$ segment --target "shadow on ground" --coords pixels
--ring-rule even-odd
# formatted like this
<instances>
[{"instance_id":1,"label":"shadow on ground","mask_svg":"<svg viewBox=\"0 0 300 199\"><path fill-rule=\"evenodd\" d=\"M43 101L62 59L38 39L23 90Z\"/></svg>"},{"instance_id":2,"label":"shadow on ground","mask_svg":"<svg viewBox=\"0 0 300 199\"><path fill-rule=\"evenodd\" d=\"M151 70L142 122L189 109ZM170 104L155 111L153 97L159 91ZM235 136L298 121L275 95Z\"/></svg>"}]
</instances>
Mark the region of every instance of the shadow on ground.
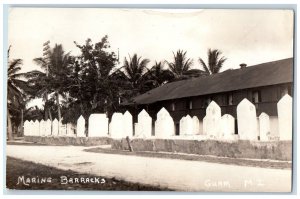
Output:
<instances>
[{"instance_id":1,"label":"shadow on ground","mask_svg":"<svg viewBox=\"0 0 300 199\"><path fill-rule=\"evenodd\" d=\"M209 156L205 156L193 154L168 153L150 152L143 152L139 151L133 152L123 150L105 149L100 147L97 147L93 148L85 149L84 151L88 152L112 154L129 155L147 157L163 158L174 159L188 160L195 161L201 161L215 163L235 165L244 166L248 166L264 168L285 169L291 169L292 165L292 163L288 161L265 160L250 159L234 158L223 157Z\"/></svg>"}]
</instances>

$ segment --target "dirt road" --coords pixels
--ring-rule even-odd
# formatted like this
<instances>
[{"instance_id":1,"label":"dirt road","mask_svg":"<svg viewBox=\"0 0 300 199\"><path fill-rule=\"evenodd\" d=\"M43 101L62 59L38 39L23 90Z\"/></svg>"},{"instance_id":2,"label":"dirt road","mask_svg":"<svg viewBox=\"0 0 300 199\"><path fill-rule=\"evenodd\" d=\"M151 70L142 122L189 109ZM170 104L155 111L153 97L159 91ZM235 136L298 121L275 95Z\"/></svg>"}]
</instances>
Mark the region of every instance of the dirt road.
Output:
<instances>
[{"instance_id":1,"label":"dirt road","mask_svg":"<svg viewBox=\"0 0 300 199\"><path fill-rule=\"evenodd\" d=\"M55 167L61 169L69 169L78 172L109 177L115 177L122 180L164 187L181 191L218 191L227 192L231 191L246 192L289 192L291 189L291 169L275 169L251 167L194 161L184 160L143 157L111 154L94 153L82 151L88 147L70 146L44 146L8 145L6 149L7 155L13 157Z\"/></svg>"}]
</instances>

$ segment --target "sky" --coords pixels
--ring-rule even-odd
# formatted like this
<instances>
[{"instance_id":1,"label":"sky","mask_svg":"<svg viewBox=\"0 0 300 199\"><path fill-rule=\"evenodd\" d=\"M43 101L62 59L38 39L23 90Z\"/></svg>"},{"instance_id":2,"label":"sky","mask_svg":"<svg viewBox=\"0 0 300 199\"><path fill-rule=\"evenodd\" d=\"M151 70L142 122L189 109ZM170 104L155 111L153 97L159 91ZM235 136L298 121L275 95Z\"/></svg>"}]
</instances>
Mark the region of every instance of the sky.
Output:
<instances>
[{"instance_id":1,"label":"sky","mask_svg":"<svg viewBox=\"0 0 300 199\"><path fill-rule=\"evenodd\" d=\"M28 71L40 68L33 63L34 58L42 56L43 43L49 40L51 48L56 44L62 44L65 50L73 55L79 55L80 51L75 45L74 41L83 45L87 38L91 38L94 43L100 41L103 36L108 35L108 40L111 45L111 50L115 52L119 50L121 66L126 56L136 53L143 58L147 58L151 60L148 66L150 67L157 61L172 61L174 52L180 49L187 51L187 57L193 59L193 68L201 69L198 59L200 57L206 61L208 48L219 49L227 59L222 70L238 68L240 63L245 63L249 66L266 62L287 58L293 56L293 12L288 10L242 10L192 9L188 10L170 9L113 9L91 8L10 8L8 26L8 44L12 46L10 57L23 59L23 71Z\"/></svg>"}]
</instances>

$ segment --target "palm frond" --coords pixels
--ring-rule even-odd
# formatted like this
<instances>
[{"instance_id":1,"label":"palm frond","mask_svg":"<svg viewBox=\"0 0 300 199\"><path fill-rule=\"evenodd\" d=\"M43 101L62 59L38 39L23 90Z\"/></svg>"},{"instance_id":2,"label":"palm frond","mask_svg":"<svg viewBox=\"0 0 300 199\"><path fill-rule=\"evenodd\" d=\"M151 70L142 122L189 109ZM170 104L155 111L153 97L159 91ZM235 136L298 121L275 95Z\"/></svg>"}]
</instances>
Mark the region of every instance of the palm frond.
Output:
<instances>
[{"instance_id":1,"label":"palm frond","mask_svg":"<svg viewBox=\"0 0 300 199\"><path fill-rule=\"evenodd\" d=\"M38 57L40 58L34 58L33 61L43 69L47 69L47 67L48 63L46 59L42 57Z\"/></svg>"},{"instance_id":2,"label":"palm frond","mask_svg":"<svg viewBox=\"0 0 300 199\"><path fill-rule=\"evenodd\" d=\"M202 67L207 74L211 74L211 72L207 65L206 64L203 60L204 59L199 58L199 61Z\"/></svg>"},{"instance_id":3,"label":"palm frond","mask_svg":"<svg viewBox=\"0 0 300 199\"><path fill-rule=\"evenodd\" d=\"M208 60L208 64L206 65L204 61L200 58L199 57L199 61L201 65L206 72L206 73L210 74L214 74L219 72L223 65L226 60L225 56L220 58L220 57L222 53L220 50L216 49L208 49L207 54Z\"/></svg>"},{"instance_id":4,"label":"palm frond","mask_svg":"<svg viewBox=\"0 0 300 199\"><path fill-rule=\"evenodd\" d=\"M187 51L179 50L176 51L178 52L172 52L173 54L173 62L164 61L167 63L169 69L177 78L181 76L186 73L186 72L190 70L190 69L193 64L193 60L189 58L186 57L187 53Z\"/></svg>"},{"instance_id":5,"label":"palm frond","mask_svg":"<svg viewBox=\"0 0 300 199\"><path fill-rule=\"evenodd\" d=\"M21 66L23 62L21 59L15 59L9 63L8 72L8 76L9 76L16 73L17 72L21 70L20 64Z\"/></svg>"}]
</instances>

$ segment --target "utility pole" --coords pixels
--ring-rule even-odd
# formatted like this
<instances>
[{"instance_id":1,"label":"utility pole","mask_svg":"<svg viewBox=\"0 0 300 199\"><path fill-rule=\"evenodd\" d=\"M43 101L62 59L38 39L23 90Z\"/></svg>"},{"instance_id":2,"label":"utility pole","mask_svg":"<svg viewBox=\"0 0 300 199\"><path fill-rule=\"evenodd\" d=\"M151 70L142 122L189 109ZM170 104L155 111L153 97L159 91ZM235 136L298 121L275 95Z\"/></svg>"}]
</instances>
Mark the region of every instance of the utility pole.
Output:
<instances>
[{"instance_id":1,"label":"utility pole","mask_svg":"<svg viewBox=\"0 0 300 199\"><path fill-rule=\"evenodd\" d=\"M50 42L49 40L44 43L43 44L43 58L45 62L46 68L46 77L48 77L49 73L49 62L50 46ZM45 120L49 119L48 118L47 116L49 115L50 120L52 121L52 117L50 109L48 107L48 113L46 109L45 111ZM49 102L48 101L48 92L46 92L44 97L46 102L45 103Z\"/></svg>"},{"instance_id":2,"label":"utility pole","mask_svg":"<svg viewBox=\"0 0 300 199\"><path fill-rule=\"evenodd\" d=\"M46 75L48 78L49 71L49 67L48 62L50 51L50 42L49 40L43 44L43 57L46 62Z\"/></svg>"}]
</instances>

